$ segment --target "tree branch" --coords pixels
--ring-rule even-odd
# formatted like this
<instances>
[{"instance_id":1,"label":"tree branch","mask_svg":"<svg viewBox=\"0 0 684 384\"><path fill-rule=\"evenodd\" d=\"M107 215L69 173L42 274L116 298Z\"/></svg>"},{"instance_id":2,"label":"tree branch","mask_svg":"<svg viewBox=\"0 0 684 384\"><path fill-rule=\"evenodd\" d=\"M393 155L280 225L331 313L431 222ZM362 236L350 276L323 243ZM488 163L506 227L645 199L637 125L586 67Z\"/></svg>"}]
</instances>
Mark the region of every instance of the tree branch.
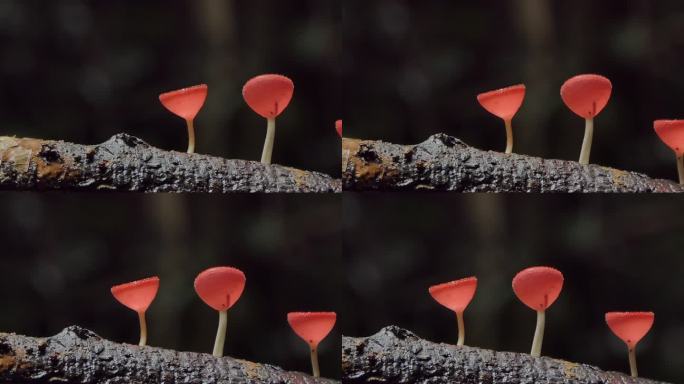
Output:
<instances>
[{"instance_id":1,"label":"tree branch","mask_svg":"<svg viewBox=\"0 0 684 384\"><path fill-rule=\"evenodd\" d=\"M585 166L573 161L546 159L522 155L480 150L469 146L459 139L443 134L437 134L416 145L401 145L369 140L343 139L343 174L342 181L344 190L424 190L474 192L684 192L684 187L672 181L659 179L652 179L642 174L590 164Z\"/></svg>"},{"instance_id":2,"label":"tree branch","mask_svg":"<svg viewBox=\"0 0 684 384\"><path fill-rule=\"evenodd\" d=\"M408 331L394 326L389 326L374 335L364 338L342 337L342 379L345 384L376 382L399 384L430 383L469 384L494 383L553 383L576 384L655 384L659 382L641 378L633 378L625 374L613 372L605 372L595 367L545 357L535 358L530 355L510 352L499 352L475 348L433 343L420 338Z\"/></svg>"},{"instance_id":3,"label":"tree branch","mask_svg":"<svg viewBox=\"0 0 684 384\"><path fill-rule=\"evenodd\" d=\"M85 384L108 383L112 384L155 383L259 383L282 384L331 384L340 382L328 379L314 378L302 373L285 371L278 367L226 357L216 358L209 354L173 351L159 348L115 343L104 339L89 330L72 325L53 337L36 338L4 333L0 333L0 383L74 383Z\"/></svg>"},{"instance_id":4,"label":"tree branch","mask_svg":"<svg viewBox=\"0 0 684 384\"><path fill-rule=\"evenodd\" d=\"M126 134L117 134L102 144L90 146L58 141L0 136L0 189L7 190L104 190L150 192L208 192L217 193L240 192L341 192L341 182L326 175L277 165L265 165L258 162L243 160L232 160L198 154L189 154L173 151L166 151L151 146L140 139Z\"/></svg>"}]
</instances>

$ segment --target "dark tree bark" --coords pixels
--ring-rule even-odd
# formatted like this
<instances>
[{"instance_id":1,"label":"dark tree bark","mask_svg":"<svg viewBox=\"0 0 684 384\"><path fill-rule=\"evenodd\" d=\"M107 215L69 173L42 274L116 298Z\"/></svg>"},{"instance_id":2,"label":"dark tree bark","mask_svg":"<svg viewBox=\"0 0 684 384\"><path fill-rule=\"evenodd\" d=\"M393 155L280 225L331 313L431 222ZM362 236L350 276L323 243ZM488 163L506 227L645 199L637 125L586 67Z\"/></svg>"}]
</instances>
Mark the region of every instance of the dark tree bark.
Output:
<instances>
[{"instance_id":1,"label":"dark tree bark","mask_svg":"<svg viewBox=\"0 0 684 384\"><path fill-rule=\"evenodd\" d=\"M303 384L331 384L340 382L328 379L315 378L302 373L285 371L278 367L236 359L230 357L216 358L211 355L116 343L103 339L89 330L72 326L54 336L46 338L36 338L4 333L0 333L0 383L54 383L87 384L106 383L113 384L192 383L202 384L225 383Z\"/></svg>"},{"instance_id":2,"label":"dark tree bark","mask_svg":"<svg viewBox=\"0 0 684 384\"><path fill-rule=\"evenodd\" d=\"M672 181L659 179L652 179L642 174L590 164L585 166L573 161L546 159L521 155L479 150L467 145L458 139L444 134L437 134L416 145L399 145L379 141L343 139L343 189L359 191L374 190L416 190L478 192L684 192L684 187Z\"/></svg>"},{"instance_id":3,"label":"dark tree bark","mask_svg":"<svg viewBox=\"0 0 684 384\"><path fill-rule=\"evenodd\" d=\"M305 171L278 165L265 165L258 162L243 160L232 160L198 154L189 154L173 151L166 151L151 146L140 139L126 134L117 134L102 144L90 146L58 141L24 138L0 137L0 190L104 190L150 192L203 192L218 193L241 192L341 192L341 182L321 173Z\"/></svg>"},{"instance_id":4,"label":"dark tree bark","mask_svg":"<svg viewBox=\"0 0 684 384\"><path fill-rule=\"evenodd\" d=\"M546 357L534 358L527 354L493 351L475 348L433 343L420 338L408 331L394 326L388 326L373 336L362 338L342 337L342 381L349 384L366 383L420 384L425 383L473 384L520 383L589 384L654 384L658 382L642 378L634 378L621 373L602 371L596 367L559 360Z\"/></svg>"}]
</instances>

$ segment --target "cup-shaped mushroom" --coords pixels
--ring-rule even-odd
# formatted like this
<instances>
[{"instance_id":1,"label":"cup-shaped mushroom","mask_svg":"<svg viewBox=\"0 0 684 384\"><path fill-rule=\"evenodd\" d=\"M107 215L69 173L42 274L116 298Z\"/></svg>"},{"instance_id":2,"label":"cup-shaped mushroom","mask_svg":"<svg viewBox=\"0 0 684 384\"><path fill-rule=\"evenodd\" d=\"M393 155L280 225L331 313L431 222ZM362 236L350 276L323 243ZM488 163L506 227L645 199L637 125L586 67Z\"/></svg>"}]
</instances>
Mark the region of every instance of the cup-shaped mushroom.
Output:
<instances>
[{"instance_id":1,"label":"cup-shaped mushroom","mask_svg":"<svg viewBox=\"0 0 684 384\"><path fill-rule=\"evenodd\" d=\"M630 350L635 348L637 344L650 330L654 322L654 312L609 312L605 314L605 320L608 326L615 335L626 343Z\"/></svg>"},{"instance_id":2,"label":"cup-shaped mushroom","mask_svg":"<svg viewBox=\"0 0 684 384\"><path fill-rule=\"evenodd\" d=\"M341 119L335 121L335 125L336 133L337 131L339 137L342 137L342 121Z\"/></svg>"},{"instance_id":3,"label":"cup-shaped mushroom","mask_svg":"<svg viewBox=\"0 0 684 384\"><path fill-rule=\"evenodd\" d=\"M576 114L585 119L585 132L583 140L579 159L579 163L583 165L589 164L589 161L593 139L594 123L594 117L598 115L608 103L612 90L612 85L609 79L602 76L594 74L584 74L570 78L562 85L560 93L561 97L568 108Z\"/></svg>"},{"instance_id":4,"label":"cup-shaped mushroom","mask_svg":"<svg viewBox=\"0 0 684 384\"><path fill-rule=\"evenodd\" d=\"M144 346L147 342L147 327L145 313L157 294L159 286L159 278L156 276L151 277L111 287L111 293L121 304L137 312L139 320L140 330L140 336L139 345Z\"/></svg>"},{"instance_id":5,"label":"cup-shaped mushroom","mask_svg":"<svg viewBox=\"0 0 684 384\"><path fill-rule=\"evenodd\" d=\"M475 293L477 286L477 277L468 277L466 278L440 284L429 287L429 293L438 303L448 308L457 313L463 313L466 308L471 301Z\"/></svg>"},{"instance_id":6,"label":"cup-shaped mushroom","mask_svg":"<svg viewBox=\"0 0 684 384\"><path fill-rule=\"evenodd\" d=\"M159 99L163 106L176 115L186 120L193 120L201 109L206 99L208 88L206 84L202 84L160 94Z\"/></svg>"},{"instance_id":7,"label":"cup-shaped mushroom","mask_svg":"<svg viewBox=\"0 0 684 384\"><path fill-rule=\"evenodd\" d=\"M188 142L187 153L194 153L195 147L195 138L194 119L206 100L208 88L206 84L201 84L195 86L160 94L159 99L163 106L176 115L185 119L188 133Z\"/></svg>"},{"instance_id":8,"label":"cup-shaped mushroom","mask_svg":"<svg viewBox=\"0 0 684 384\"><path fill-rule=\"evenodd\" d=\"M570 110L581 117L588 119L592 119L600 113L607 104L610 98L612 90L612 85L609 79L603 76L594 74L581 74L573 77L569 79L562 85L560 93L563 101Z\"/></svg>"},{"instance_id":9,"label":"cup-shaped mushroom","mask_svg":"<svg viewBox=\"0 0 684 384\"><path fill-rule=\"evenodd\" d=\"M146 311L156 296L159 288L159 278L155 276L111 287L111 293L121 304L139 313Z\"/></svg>"},{"instance_id":10,"label":"cup-shaped mushroom","mask_svg":"<svg viewBox=\"0 0 684 384\"><path fill-rule=\"evenodd\" d=\"M684 120L655 120L653 124L655 132L662 141L675 152L678 157L684 156Z\"/></svg>"},{"instance_id":11,"label":"cup-shaped mushroom","mask_svg":"<svg viewBox=\"0 0 684 384\"><path fill-rule=\"evenodd\" d=\"M284 76L275 74L265 74L250 79L244 86L242 91L245 102L259 115L267 119L267 130L261 157L261 163L266 164L270 164L273 150L275 131L275 120L289 104L292 98L294 87L293 81Z\"/></svg>"},{"instance_id":12,"label":"cup-shaped mushroom","mask_svg":"<svg viewBox=\"0 0 684 384\"><path fill-rule=\"evenodd\" d=\"M310 345L311 349L316 349L319 343L330 333L334 326L336 321L336 312L289 312L287 316L288 323L297 335Z\"/></svg>"},{"instance_id":13,"label":"cup-shaped mushroom","mask_svg":"<svg viewBox=\"0 0 684 384\"><path fill-rule=\"evenodd\" d=\"M222 266L207 269L200 273L196 278L194 282L195 289L200 298L209 306L218 311L225 311L232 307L239 299L245 287L246 278L243 272L233 267Z\"/></svg>"},{"instance_id":14,"label":"cup-shaped mushroom","mask_svg":"<svg viewBox=\"0 0 684 384\"><path fill-rule=\"evenodd\" d=\"M554 268L546 267L532 267L519 272L514 278L512 283L513 289L517 297L528 307L536 311L537 315L537 323L531 350L530 354L534 357L540 357L544 335L545 321L545 312L557 299L562 289L564 279L562 273Z\"/></svg>"},{"instance_id":15,"label":"cup-shaped mushroom","mask_svg":"<svg viewBox=\"0 0 684 384\"><path fill-rule=\"evenodd\" d=\"M524 84L519 84L500 89L489 91L477 95L477 100L483 108L492 114L506 121L510 121L520 108L524 99L526 89Z\"/></svg>"},{"instance_id":16,"label":"cup-shaped mushroom","mask_svg":"<svg viewBox=\"0 0 684 384\"><path fill-rule=\"evenodd\" d=\"M559 296L563 286L564 279L562 273L554 268L541 266L528 268L518 273L514 278L512 284L513 289L517 297L526 305L530 308L536 311L544 311L554 303Z\"/></svg>"},{"instance_id":17,"label":"cup-shaped mushroom","mask_svg":"<svg viewBox=\"0 0 684 384\"><path fill-rule=\"evenodd\" d=\"M318 345L331 331L336 321L336 312L292 312L287 314L287 320L293 331L309 345L312 368L312 373L314 377L320 377L320 371L318 361L318 353L317 351Z\"/></svg>"},{"instance_id":18,"label":"cup-shaped mushroom","mask_svg":"<svg viewBox=\"0 0 684 384\"><path fill-rule=\"evenodd\" d=\"M679 178L679 183L684 185L684 120L657 120L653 122L654 129L661 140L675 152Z\"/></svg>"},{"instance_id":19,"label":"cup-shaped mushroom","mask_svg":"<svg viewBox=\"0 0 684 384\"><path fill-rule=\"evenodd\" d=\"M242 89L243 98L250 108L263 117L267 119L272 119L280 115L290 102L293 96L294 86L292 80L282 75L274 74L263 74L255 77L246 82Z\"/></svg>"},{"instance_id":20,"label":"cup-shaped mushroom","mask_svg":"<svg viewBox=\"0 0 684 384\"><path fill-rule=\"evenodd\" d=\"M477 277L468 277L466 278L436 285L429 287L429 292L434 299L440 304L450 309L455 312L457 316L458 332L458 338L457 345L464 345L465 335L465 331L463 313L468 305L471 301L475 293L477 286Z\"/></svg>"},{"instance_id":21,"label":"cup-shaped mushroom","mask_svg":"<svg viewBox=\"0 0 684 384\"><path fill-rule=\"evenodd\" d=\"M628 350L628 355L631 374L633 377L637 377L638 373L635 348L638 342L648 333L652 326L654 321L654 313L650 312L610 312L605 315L606 323L614 334L626 343Z\"/></svg>"},{"instance_id":22,"label":"cup-shaped mushroom","mask_svg":"<svg viewBox=\"0 0 684 384\"><path fill-rule=\"evenodd\" d=\"M684 120L655 120L653 124L655 132L662 141L675 152L677 157L682 157L684 154Z\"/></svg>"},{"instance_id":23,"label":"cup-shaped mushroom","mask_svg":"<svg viewBox=\"0 0 684 384\"><path fill-rule=\"evenodd\" d=\"M512 86L479 94L477 99L481 106L489 112L504 120L507 139L505 153L509 154L512 153L513 145L512 119L519 109L524 99L526 89L524 83Z\"/></svg>"},{"instance_id":24,"label":"cup-shaped mushroom","mask_svg":"<svg viewBox=\"0 0 684 384\"><path fill-rule=\"evenodd\" d=\"M197 293L204 302L209 306L219 312L219 324L212 354L217 357L223 356L223 351L226 337L227 323L227 312L239 299L245 287L246 278L243 272L233 267L222 266L207 269L200 273L195 279L194 286Z\"/></svg>"}]
</instances>

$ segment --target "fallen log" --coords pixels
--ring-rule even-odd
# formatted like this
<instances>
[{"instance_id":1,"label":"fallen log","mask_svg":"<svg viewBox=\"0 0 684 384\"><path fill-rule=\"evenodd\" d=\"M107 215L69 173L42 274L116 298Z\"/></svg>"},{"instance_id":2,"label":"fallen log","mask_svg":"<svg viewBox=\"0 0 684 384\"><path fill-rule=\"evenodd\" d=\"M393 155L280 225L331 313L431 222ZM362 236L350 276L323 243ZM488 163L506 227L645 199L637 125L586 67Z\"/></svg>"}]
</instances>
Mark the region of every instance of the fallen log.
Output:
<instances>
[{"instance_id":1,"label":"fallen log","mask_svg":"<svg viewBox=\"0 0 684 384\"><path fill-rule=\"evenodd\" d=\"M444 383L457 384L540 383L587 384L650 384L663 383L641 378L633 378L622 373L602 371L598 368L589 365L573 363L546 357L536 358L526 354L507 352L499 352L471 347L439 344L421 339L409 331L394 326L390 326L369 337L357 338L342 336L342 381L346 384L381 382L399 384Z\"/></svg>"},{"instance_id":2,"label":"fallen log","mask_svg":"<svg viewBox=\"0 0 684 384\"><path fill-rule=\"evenodd\" d=\"M103 339L91 331L72 325L53 337L36 338L0 332L0 383L73 383L86 384L107 383L111 384L190 383L204 384L211 383L259 383L282 384L323 384L340 383L334 380L312 377L302 373L285 371L278 367L241 360L229 357L217 358L209 354L176 351L153 347L121 344Z\"/></svg>"},{"instance_id":3,"label":"fallen log","mask_svg":"<svg viewBox=\"0 0 684 384\"><path fill-rule=\"evenodd\" d=\"M254 161L225 159L201 154L190 154L156 148L136 137L125 134L118 134L101 144L89 146L60 141L0 136L0 190L94 190L153 192L199 192L218 193L241 192L341 192L341 182L327 175L276 165L266 165Z\"/></svg>"},{"instance_id":4,"label":"fallen log","mask_svg":"<svg viewBox=\"0 0 684 384\"><path fill-rule=\"evenodd\" d=\"M652 179L645 175L592 164L584 166L574 161L547 159L522 155L480 150L469 146L459 139L443 134L437 134L416 145L401 145L371 140L343 139L343 171L342 182L344 190L361 191L418 190L472 192L684 192L684 187L671 180Z\"/></svg>"}]
</instances>

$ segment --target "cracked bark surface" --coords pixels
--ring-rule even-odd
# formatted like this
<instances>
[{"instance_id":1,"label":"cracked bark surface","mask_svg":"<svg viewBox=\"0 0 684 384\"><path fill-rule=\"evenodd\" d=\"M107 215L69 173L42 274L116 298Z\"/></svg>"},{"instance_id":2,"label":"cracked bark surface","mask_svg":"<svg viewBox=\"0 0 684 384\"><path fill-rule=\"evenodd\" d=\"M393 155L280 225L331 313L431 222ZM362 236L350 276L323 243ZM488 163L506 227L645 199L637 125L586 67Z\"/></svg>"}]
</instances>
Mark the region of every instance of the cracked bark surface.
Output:
<instances>
[{"instance_id":1,"label":"cracked bark surface","mask_svg":"<svg viewBox=\"0 0 684 384\"><path fill-rule=\"evenodd\" d=\"M647 384L665 383L642 378L634 378L622 373L602 371L598 368L589 365L573 363L548 357L534 358L527 354L508 352L500 352L470 347L458 347L454 345L440 344L424 340L410 332L395 326L390 326L369 337L357 338L342 336L342 382L350 384L375 382L401 384L445 383L458 384L534 383L575 384Z\"/></svg>"},{"instance_id":2,"label":"cracked bark surface","mask_svg":"<svg viewBox=\"0 0 684 384\"><path fill-rule=\"evenodd\" d=\"M36 338L0 332L0 383L74 383L85 384L106 383L110 384L191 383L203 384L226 383L305 384L332 384L340 381L312 377L303 373L286 371L276 366L256 363L229 357L217 358L209 354L176 351L153 347L122 344L103 339L91 331L72 325L53 337Z\"/></svg>"},{"instance_id":3,"label":"cracked bark surface","mask_svg":"<svg viewBox=\"0 0 684 384\"><path fill-rule=\"evenodd\" d=\"M343 171L342 182L344 190L359 191L420 190L470 192L684 192L684 187L673 181L660 179L653 179L643 174L591 164L584 166L574 161L547 159L522 155L480 150L469 146L459 139L443 134L437 134L416 145L401 145L371 140L343 139Z\"/></svg>"},{"instance_id":4,"label":"cracked bark surface","mask_svg":"<svg viewBox=\"0 0 684 384\"><path fill-rule=\"evenodd\" d=\"M266 165L253 161L222 158L199 154L190 154L156 148L136 137L125 134L118 134L103 143L91 146L60 141L0 136L0 190L98 190L152 192L197 192L218 193L241 192L341 192L341 181L321 173L306 171L278 165Z\"/></svg>"}]
</instances>

